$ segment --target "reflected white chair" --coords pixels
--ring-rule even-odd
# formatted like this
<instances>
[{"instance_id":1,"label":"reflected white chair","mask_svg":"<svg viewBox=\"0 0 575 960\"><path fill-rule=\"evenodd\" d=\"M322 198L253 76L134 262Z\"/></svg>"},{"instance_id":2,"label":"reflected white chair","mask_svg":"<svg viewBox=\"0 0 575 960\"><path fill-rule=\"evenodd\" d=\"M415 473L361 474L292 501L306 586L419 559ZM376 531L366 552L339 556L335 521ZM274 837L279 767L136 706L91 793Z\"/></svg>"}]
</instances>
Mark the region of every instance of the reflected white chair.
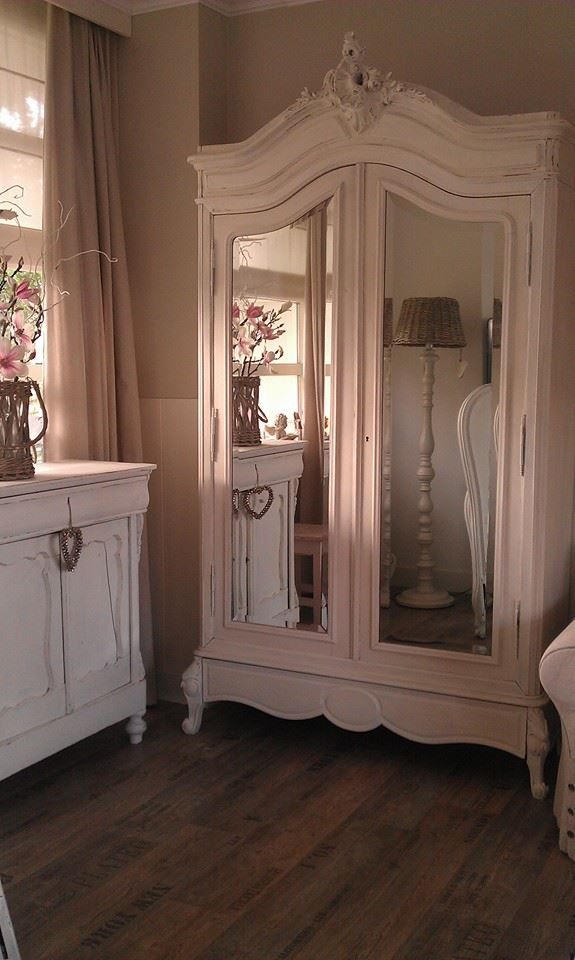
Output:
<instances>
[{"instance_id":1,"label":"reflected white chair","mask_svg":"<svg viewBox=\"0 0 575 960\"><path fill-rule=\"evenodd\" d=\"M539 669L541 683L555 706L560 717L562 738L561 753L554 800L554 812L559 828L559 848L575 861L575 619L566 627L550 645L541 658Z\"/></svg>"},{"instance_id":2,"label":"reflected white chair","mask_svg":"<svg viewBox=\"0 0 575 960\"><path fill-rule=\"evenodd\" d=\"M464 512L471 552L472 570L472 605L474 613L474 630L476 637L485 638L486 632L487 558L489 536L490 458L493 418L491 384L484 384L471 392L463 402L458 415L458 437L461 457L467 490L464 502Z\"/></svg>"}]
</instances>

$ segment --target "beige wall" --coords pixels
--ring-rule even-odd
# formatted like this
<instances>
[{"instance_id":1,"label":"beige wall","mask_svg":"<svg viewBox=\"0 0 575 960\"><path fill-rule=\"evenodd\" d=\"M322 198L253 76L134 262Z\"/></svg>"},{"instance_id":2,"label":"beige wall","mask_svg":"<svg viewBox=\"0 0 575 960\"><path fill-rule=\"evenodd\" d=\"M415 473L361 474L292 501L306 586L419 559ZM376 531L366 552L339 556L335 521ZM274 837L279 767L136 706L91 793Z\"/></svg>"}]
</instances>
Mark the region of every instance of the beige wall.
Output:
<instances>
[{"instance_id":1,"label":"beige wall","mask_svg":"<svg viewBox=\"0 0 575 960\"><path fill-rule=\"evenodd\" d=\"M227 142L227 116L228 38L230 19L207 7L199 5L199 56L200 60L199 77L199 144Z\"/></svg>"},{"instance_id":2,"label":"beige wall","mask_svg":"<svg viewBox=\"0 0 575 960\"><path fill-rule=\"evenodd\" d=\"M121 116L121 177L141 395L145 458L159 466L151 479L149 521L153 618L160 692L185 668L198 630L197 587L197 348L196 267L197 257L196 176L186 158L197 149L199 138L199 6L184 6L134 18L132 38L122 41L120 88Z\"/></svg>"},{"instance_id":3,"label":"beige wall","mask_svg":"<svg viewBox=\"0 0 575 960\"><path fill-rule=\"evenodd\" d=\"M201 5L179 6L133 17L133 37L122 41L121 100L121 169L144 426L145 456L160 466L153 478L150 523L154 619L161 692L175 695L180 673L188 663L198 635L197 492L196 474L197 358L196 290L197 286L196 178L185 159L200 143L243 140L297 98L303 87L320 89L325 72L338 62L344 32L352 29L367 48L367 62L404 80L435 89L479 113L505 113L534 110L557 110L575 122L574 56L575 52L575 2L569 0L322 0L318 2L226 18Z\"/></svg>"},{"instance_id":4,"label":"beige wall","mask_svg":"<svg viewBox=\"0 0 575 960\"><path fill-rule=\"evenodd\" d=\"M230 141L242 140L290 104L306 85L312 90L320 89L325 73L339 60L344 32L352 29L367 50L366 62L403 80L434 89L480 114L516 113L525 111L556 110L575 123L575 86L573 79L575 56L575 3L571 0L354 0L324 0L297 7L273 9L237 17L230 22L228 67L228 133Z\"/></svg>"}]
</instances>

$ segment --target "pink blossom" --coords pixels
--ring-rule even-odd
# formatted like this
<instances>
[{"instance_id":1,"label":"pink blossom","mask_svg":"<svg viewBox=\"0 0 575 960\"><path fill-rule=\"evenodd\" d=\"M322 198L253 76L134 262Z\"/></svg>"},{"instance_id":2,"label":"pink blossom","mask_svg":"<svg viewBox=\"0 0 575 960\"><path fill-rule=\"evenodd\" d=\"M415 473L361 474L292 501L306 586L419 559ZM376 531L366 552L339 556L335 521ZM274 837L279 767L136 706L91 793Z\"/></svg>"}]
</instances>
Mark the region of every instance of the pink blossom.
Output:
<instances>
[{"instance_id":1,"label":"pink blossom","mask_svg":"<svg viewBox=\"0 0 575 960\"><path fill-rule=\"evenodd\" d=\"M246 316L249 321L256 321L264 314L263 308L252 303L247 308L246 312Z\"/></svg>"},{"instance_id":2,"label":"pink blossom","mask_svg":"<svg viewBox=\"0 0 575 960\"><path fill-rule=\"evenodd\" d=\"M276 359L276 355L275 351L267 351L263 356L263 363L268 366Z\"/></svg>"},{"instance_id":3,"label":"pink blossom","mask_svg":"<svg viewBox=\"0 0 575 960\"><path fill-rule=\"evenodd\" d=\"M14 336L18 343L22 345L27 353L33 350L33 336L35 329L33 324L26 322L24 312L20 310L15 312L13 319L14 331Z\"/></svg>"},{"instance_id":4,"label":"pink blossom","mask_svg":"<svg viewBox=\"0 0 575 960\"><path fill-rule=\"evenodd\" d=\"M235 302L233 303L232 312L232 319L237 321L240 317L240 310L239 305Z\"/></svg>"},{"instance_id":5,"label":"pink blossom","mask_svg":"<svg viewBox=\"0 0 575 960\"><path fill-rule=\"evenodd\" d=\"M253 348L255 345L255 341L245 332L240 331L237 342L237 346L239 350L244 356L249 357L251 356Z\"/></svg>"},{"instance_id":6,"label":"pink blossom","mask_svg":"<svg viewBox=\"0 0 575 960\"><path fill-rule=\"evenodd\" d=\"M263 321L259 321L256 325L257 330L265 341L270 340L277 339L285 331L281 330L274 331L272 327L267 324Z\"/></svg>"},{"instance_id":7,"label":"pink blossom","mask_svg":"<svg viewBox=\"0 0 575 960\"><path fill-rule=\"evenodd\" d=\"M12 345L10 341L6 338L0 338L0 378L5 379L11 379L17 376L22 376L27 374L27 365L21 362L25 352L23 345Z\"/></svg>"},{"instance_id":8,"label":"pink blossom","mask_svg":"<svg viewBox=\"0 0 575 960\"><path fill-rule=\"evenodd\" d=\"M38 291L31 286L27 280L23 280L15 286L14 294L15 298L21 300L30 300L36 302L38 301Z\"/></svg>"}]
</instances>

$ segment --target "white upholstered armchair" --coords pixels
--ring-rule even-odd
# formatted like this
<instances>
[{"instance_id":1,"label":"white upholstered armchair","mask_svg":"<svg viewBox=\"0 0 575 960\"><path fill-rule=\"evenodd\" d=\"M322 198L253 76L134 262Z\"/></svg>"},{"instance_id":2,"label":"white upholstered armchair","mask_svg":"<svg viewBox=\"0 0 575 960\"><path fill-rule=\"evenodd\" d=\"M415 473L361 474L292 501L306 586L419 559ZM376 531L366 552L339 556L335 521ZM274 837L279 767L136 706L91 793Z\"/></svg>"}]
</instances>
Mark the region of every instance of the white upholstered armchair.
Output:
<instances>
[{"instance_id":1,"label":"white upholstered armchair","mask_svg":"<svg viewBox=\"0 0 575 960\"><path fill-rule=\"evenodd\" d=\"M575 619L558 636L549 646L541 658L539 671L542 685L553 702L561 719L562 743L560 761L554 803L554 811L559 829L559 846L571 859L575 860Z\"/></svg>"}]
</instances>

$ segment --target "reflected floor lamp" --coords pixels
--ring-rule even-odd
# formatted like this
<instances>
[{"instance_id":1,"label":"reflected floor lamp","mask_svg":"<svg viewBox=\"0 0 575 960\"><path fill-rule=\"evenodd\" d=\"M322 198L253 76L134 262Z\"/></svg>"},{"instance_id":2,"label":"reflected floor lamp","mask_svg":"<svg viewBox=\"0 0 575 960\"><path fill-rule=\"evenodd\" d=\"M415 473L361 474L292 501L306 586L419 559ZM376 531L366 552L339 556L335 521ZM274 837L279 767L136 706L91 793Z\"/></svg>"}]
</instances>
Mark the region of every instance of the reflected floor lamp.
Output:
<instances>
[{"instance_id":1,"label":"reflected floor lamp","mask_svg":"<svg viewBox=\"0 0 575 960\"><path fill-rule=\"evenodd\" d=\"M433 394L435 377L434 370L438 357L434 347L461 348L466 345L457 299L443 297L420 297L405 299L402 304L398 325L392 341L394 345L419 346L425 348L420 356L423 366L422 393L422 426L419 443L419 466L417 472L420 494L418 504L418 530L419 556L417 564L417 585L403 591L394 598L402 606L425 609L433 609L451 606L455 600L447 591L436 586L434 580L434 563L431 550L433 541L431 485L435 474L432 464L434 441L432 425Z\"/></svg>"},{"instance_id":2,"label":"reflected floor lamp","mask_svg":"<svg viewBox=\"0 0 575 960\"><path fill-rule=\"evenodd\" d=\"M383 446L382 487L381 557L380 592L380 606L386 608L390 607L390 584L395 565L395 559L391 551L391 406L392 402L391 389L391 352L393 317L393 299L386 297L384 301L383 324Z\"/></svg>"}]
</instances>

